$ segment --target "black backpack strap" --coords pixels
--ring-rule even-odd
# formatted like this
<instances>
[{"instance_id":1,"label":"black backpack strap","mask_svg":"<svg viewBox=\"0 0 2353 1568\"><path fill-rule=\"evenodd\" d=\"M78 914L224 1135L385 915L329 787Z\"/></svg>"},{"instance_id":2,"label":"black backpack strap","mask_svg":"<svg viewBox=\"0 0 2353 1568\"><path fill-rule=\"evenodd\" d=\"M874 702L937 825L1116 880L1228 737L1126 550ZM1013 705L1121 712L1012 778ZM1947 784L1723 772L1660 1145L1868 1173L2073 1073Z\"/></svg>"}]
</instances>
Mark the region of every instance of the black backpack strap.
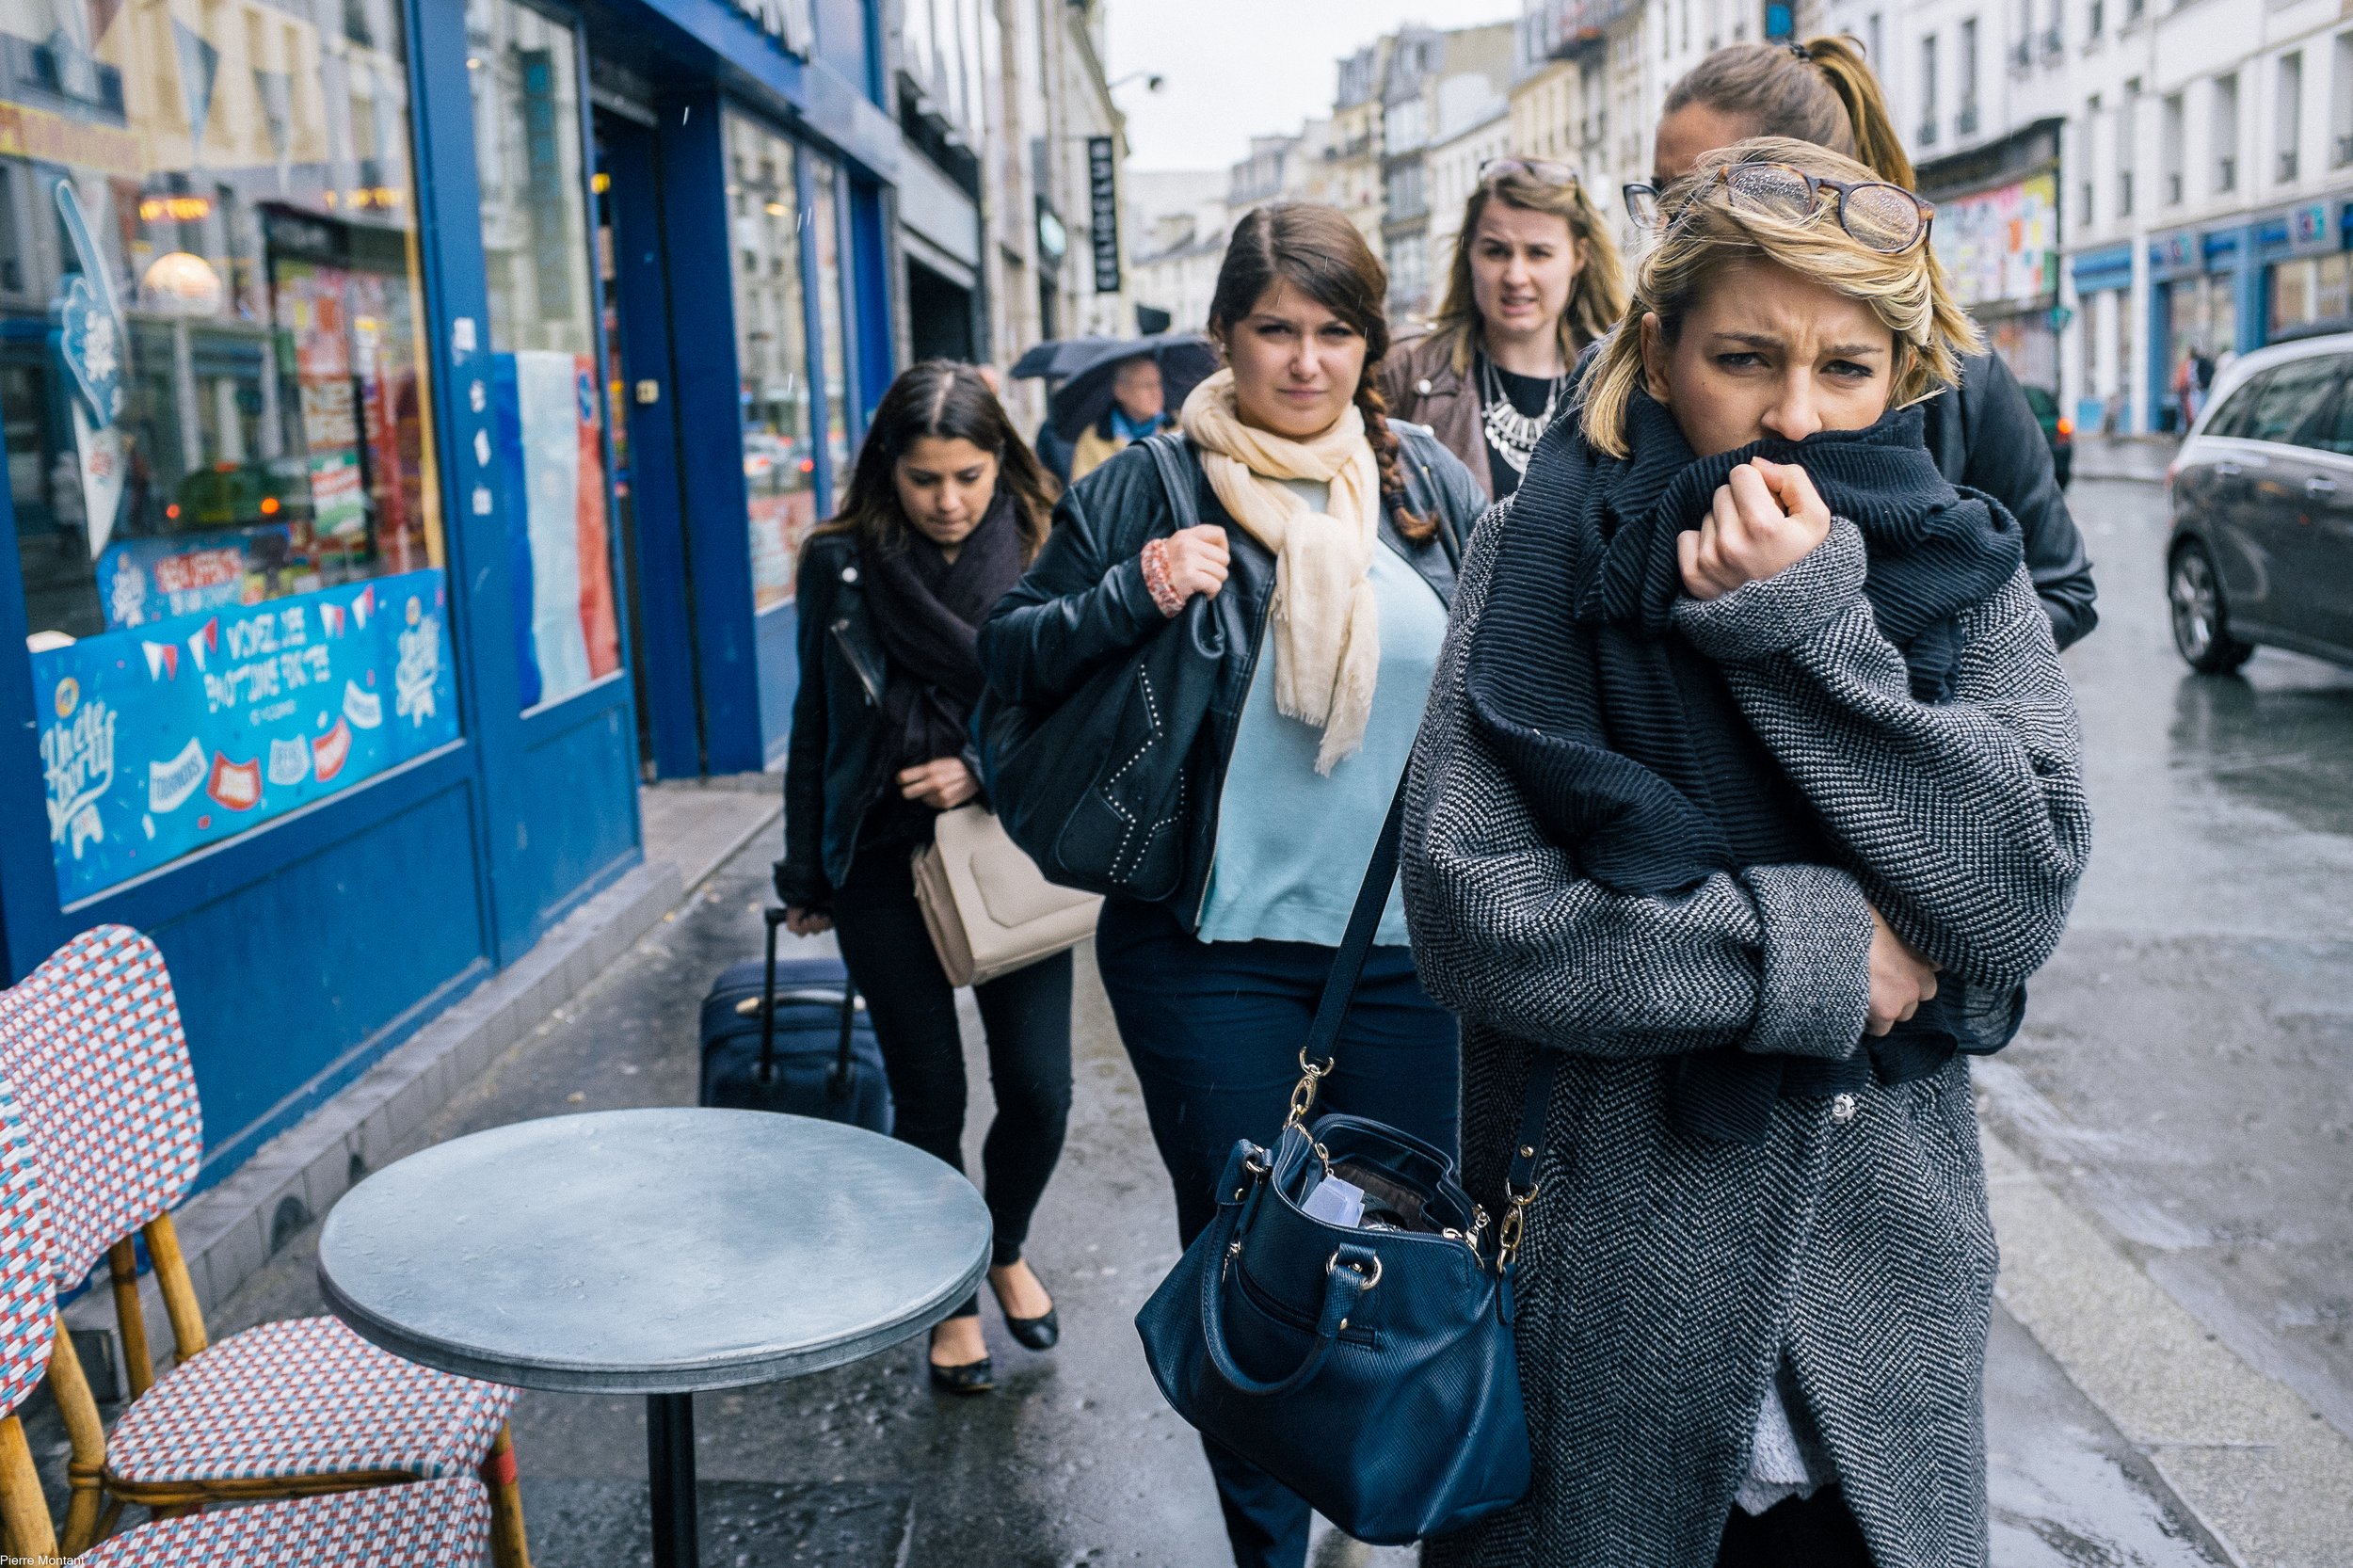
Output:
<instances>
[{"instance_id":1,"label":"black backpack strap","mask_svg":"<svg viewBox=\"0 0 2353 1568\"><path fill-rule=\"evenodd\" d=\"M1153 458L1173 510L1175 520L1174 531L1181 531L1200 524L1197 498L1198 471L1189 459L1185 438L1180 431L1159 432L1141 442Z\"/></svg>"}]
</instances>

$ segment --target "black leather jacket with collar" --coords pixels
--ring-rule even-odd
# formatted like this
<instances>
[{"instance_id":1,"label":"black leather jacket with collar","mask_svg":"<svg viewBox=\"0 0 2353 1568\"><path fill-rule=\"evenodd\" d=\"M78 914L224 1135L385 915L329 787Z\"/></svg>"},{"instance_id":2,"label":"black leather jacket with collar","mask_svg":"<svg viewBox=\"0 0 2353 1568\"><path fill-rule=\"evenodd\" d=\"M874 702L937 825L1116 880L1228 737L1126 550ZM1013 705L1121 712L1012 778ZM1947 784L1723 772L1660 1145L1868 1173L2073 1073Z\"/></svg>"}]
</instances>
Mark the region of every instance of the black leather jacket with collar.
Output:
<instances>
[{"instance_id":1,"label":"black leather jacket with collar","mask_svg":"<svg viewBox=\"0 0 2353 1568\"><path fill-rule=\"evenodd\" d=\"M1130 446L1074 486L1057 505L1052 535L1037 561L980 630L980 656L993 689L1008 702L1048 709L1072 693L1109 661L1125 657L1166 622L1144 585L1139 555L1145 542L1174 530L1174 513L1149 453ZM1275 558L1226 515L1194 459L1196 506L1201 523L1225 527L1230 557L1228 581L1213 601L1229 649L1193 760L1204 767L1206 788L1192 792L1185 821L1185 871L1169 906L1188 932L1196 928L1216 841L1217 814L1226 767L1259 655L1274 581ZM1473 476L1425 427L1391 420L1401 442L1401 459L1411 510L1438 519L1437 537L1419 547L1406 542L1384 515L1382 536L1449 602L1463 547L1487 499ZM1358 869L1336 868L1334 874L1353 880Z\"/></svg>"}]
</instances>

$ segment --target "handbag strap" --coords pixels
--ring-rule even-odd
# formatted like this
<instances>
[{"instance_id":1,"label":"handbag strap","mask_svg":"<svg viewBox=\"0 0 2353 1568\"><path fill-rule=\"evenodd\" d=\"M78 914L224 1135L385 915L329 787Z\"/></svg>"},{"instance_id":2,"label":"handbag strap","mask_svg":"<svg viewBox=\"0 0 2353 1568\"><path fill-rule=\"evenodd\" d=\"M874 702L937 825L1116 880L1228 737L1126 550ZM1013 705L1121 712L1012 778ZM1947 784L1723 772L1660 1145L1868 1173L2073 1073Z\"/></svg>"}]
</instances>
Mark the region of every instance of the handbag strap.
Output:
<instances>
[{"instance_id":1,"label":"handbag strap","mask_svg":"<svg viewBox=\"0 0 2353 1568\"><path fill-rule=\"evenodd\" d=\"M1199 525L1196 474L1186 459L1186 439L1179 430L1156 433L1140 443L1151 454L1174 512L1176 532Z\"/></svg>"},{"instance_id":2,"label":"handbag strap","mask_svg":"<svg viewBox=\"0 0 2353 1568\"><path fill-rule=\"evenodd\" d=\"M1405 803L1411 777L1410 762L1395 792L1339 947L1336 952L1300 1058L1303 1077L1294 1089L1288 1125L1303 1123L1314 1102L1320 1081L1334 1068L1339 1032L1351 1007L1399 869ZM1499 1261L1508 1265L1519 1247L1525 1230L1525 1213L1539 1192L1535 1171L1543 1147L1544 1124L1560 1059L1553 1048L1536 1044L1505 1184L1507 1207L1497 1231Z\"/></svg>"}]
</instances>

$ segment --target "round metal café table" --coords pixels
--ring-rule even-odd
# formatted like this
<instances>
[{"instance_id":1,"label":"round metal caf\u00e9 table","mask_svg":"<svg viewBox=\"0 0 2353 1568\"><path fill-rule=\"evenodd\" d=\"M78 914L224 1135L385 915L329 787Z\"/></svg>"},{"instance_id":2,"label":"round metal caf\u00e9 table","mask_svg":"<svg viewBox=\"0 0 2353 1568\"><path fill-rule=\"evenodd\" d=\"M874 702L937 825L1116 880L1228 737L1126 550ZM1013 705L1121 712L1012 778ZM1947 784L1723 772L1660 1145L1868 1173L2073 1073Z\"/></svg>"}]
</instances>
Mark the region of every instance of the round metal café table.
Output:
<instances>
[{"instance_id":1,"label":"round metal caf\u00e9 table","mask_svg":"<svg viewBox=\"0 0 2353 1568\"><path fill-rule=\"evenodd\" d=\"M646 1395L655 1568L693 1568L697 1561L692 1394L786 1379L859 1359L934 1326L975 1289L988 1264L991 1226L982 1197L959 1173L915 1148L859 1129L796 1116L737 1111L658 1108L570 1115L504 1126L427 1148L365 1178L333 1208L320 1234L319 1275L329 1308L362 1336L405 1359L456 1374L523 1388Z\"/></svg>"}]
</instances>

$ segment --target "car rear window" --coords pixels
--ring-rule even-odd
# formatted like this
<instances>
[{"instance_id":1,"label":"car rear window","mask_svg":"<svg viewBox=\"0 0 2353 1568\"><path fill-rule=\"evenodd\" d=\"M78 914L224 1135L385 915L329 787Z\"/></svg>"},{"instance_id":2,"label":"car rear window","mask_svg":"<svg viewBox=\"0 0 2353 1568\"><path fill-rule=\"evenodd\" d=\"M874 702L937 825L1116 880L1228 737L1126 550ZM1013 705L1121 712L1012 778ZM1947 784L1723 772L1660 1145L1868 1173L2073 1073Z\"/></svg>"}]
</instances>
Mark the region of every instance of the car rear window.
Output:
<instances>
[{"instance_id":1,"label":"car rear window","mask_svg":"<svg viewBox=\"0 0 2353 1568\"><path fill-rule=\"evenodd\" d=\"M2319 445L2312 419L2336 384L2346 361L2341 356L2318 356L2292 361L2261 373L2234 393L2210 424L2208 434L2276 443Z\"/></svg>"}]
</instances>

